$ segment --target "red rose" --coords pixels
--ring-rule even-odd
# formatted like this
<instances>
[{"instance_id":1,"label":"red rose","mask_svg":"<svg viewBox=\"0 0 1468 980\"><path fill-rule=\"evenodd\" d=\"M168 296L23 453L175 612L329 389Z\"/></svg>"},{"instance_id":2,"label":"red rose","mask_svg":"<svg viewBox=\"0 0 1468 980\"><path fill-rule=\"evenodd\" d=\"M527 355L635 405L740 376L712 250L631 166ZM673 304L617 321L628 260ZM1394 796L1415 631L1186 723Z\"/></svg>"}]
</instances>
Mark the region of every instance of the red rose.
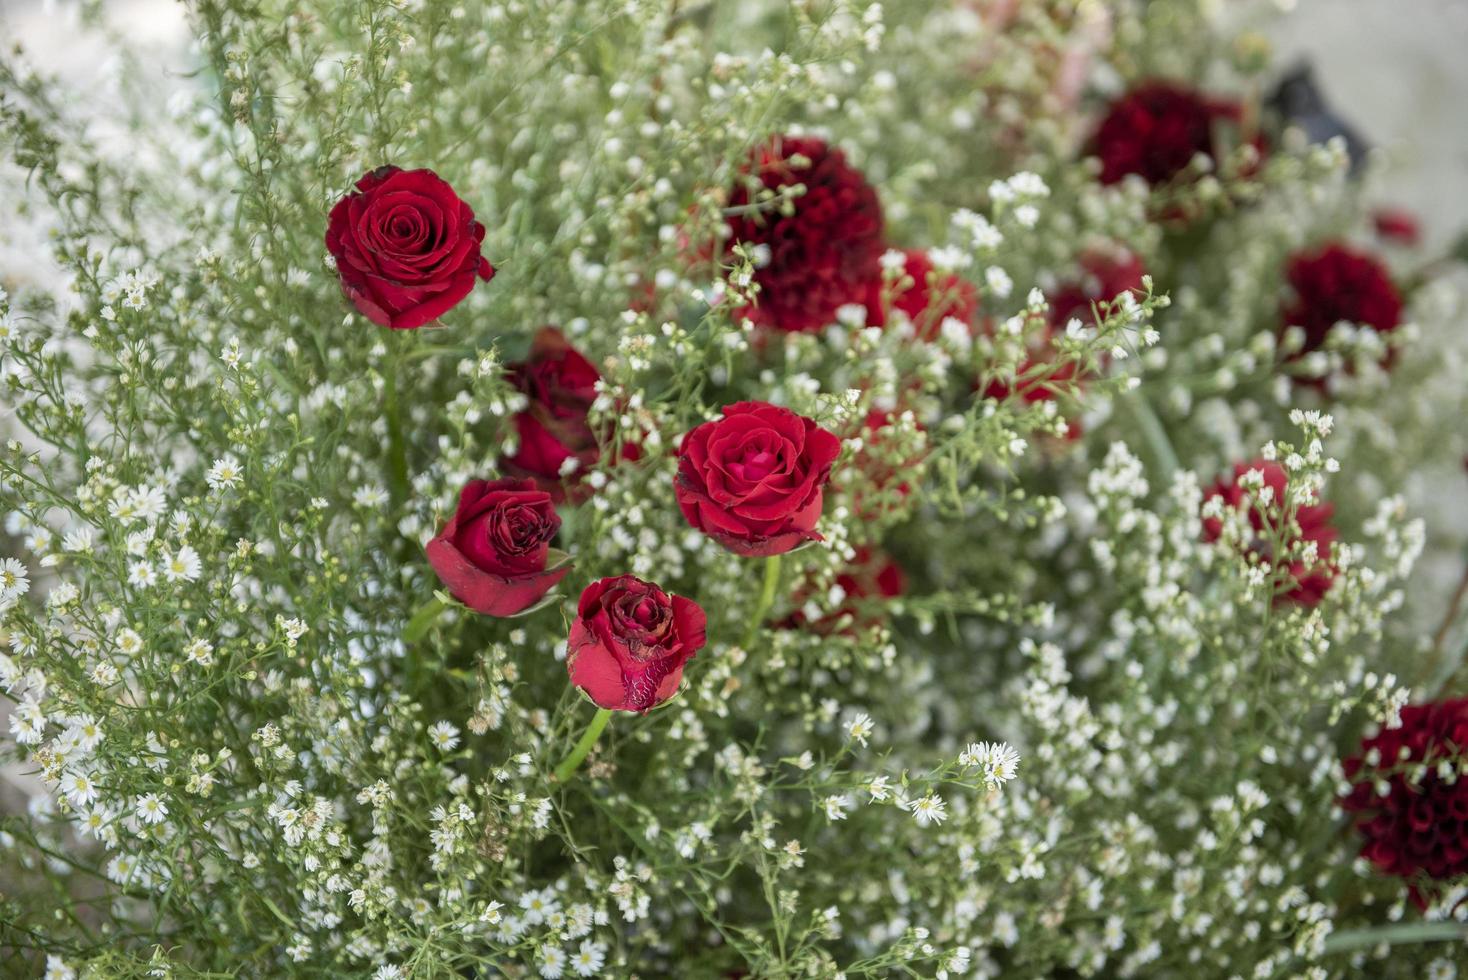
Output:
<instances>
[{"instance_id":1,"label":"red rose","mask_svg":"<svg viewBox=\"0 0 1468 980\"><path fill-rule=\"evenodd\" d=\"M683 437L674 492L686 520L732 552L749 557L763 557L787 552L805 540L821 540L813 529L821 516L824 488L841 447L840 440L808 418L764 402L743 402L724 407L723 418L702 424Z\"/></svg>"},{"instance_id":2,"label":"red rose","mask_svg":"<svg viewBox=\"0 0 1468 980\"><path fill-rule=\"evenodd\" d=\"M898 413L874 408L867 413L860 430L856 434L863 438L862 447L851 460L851 464L865 474L877 493L877 500L863 499L865 494L858 494L853 501L853 508L860 518L875 519L895 506L897 502L886 496L890 493L899 498L906 498L912 490L907 478L924 462L925 453L919 449L906 458L893 462L882 460L890 436L886 431L897 418ZM916 426L919 431L926 431L919 421Z\"/></svg>"},{"instance_id":3,"label":"red rose","mask_svg":"<svg viewBox=\"0 0 1468 980\"><path fill-rule=\"evenodd\" d=\"M1333 583L1335 570L1330 564L1330 546L1337 538L1337 530L1329 523L1334 510L1332 504L1302 505L1295 512L1298 535L1293 528L1280 529L1279 522L1283 517L1289 480L1285 469L1277 463L1260 460L1235 465L1231 480L1217 482L1207 493L1207 499L1221 497L1227 510L1246 510L1254 540L1245 547L1248 553L1258 556L1276 572L1280 563L1287 560L1288 590L1276 596L1276 601L1288 601L1307 606L1317 606ZM1280 535L1282 529L1288 546L1313 541L1317 546L1318 560L1311 566L1298 559L1286 559L1271 553L1272 541ZM1246 489L1240 479L1252 469L1263 473L1263 486L1271 489L1271 500L1266 508L1259 500L1260 491ZM1204 518L1204 539L1212 543L1220 538L1223 525L1219 518Z\"/></svg>"},{"instance_id":4,"label":"red rose","mask_svg":"<svg viewBox=\"0 0 1468 980\"><path fill-rule=\"evenodd\" d=\"M924 250L910 249L905 251L904 275L913 281L911 285L891 297L891 309L903 311L913 325L917 337L930 341L937 338L944 320L951 317L972 327L978 312L978 296L974 285L953 274L934 275L934 265ZM869 286L868 323L884 327L887 322L887 311L883 308L882 292L886 284L879 278Z\"/></svg>"},{"instance_id":5,"label":"red rose","mask_svg":"<svg viewBox=\"0 0 1468 980\"><path fill-rule=\"evenodd\" d=\"M1392 207L1382 207L1373 212L1372 219L1376 233L1383 240L1408 247L1415 247L1421 243L1422 236L1420 223L1416 215L1407 209Z\"/></svg>"},{"instance_id":6,"label":"red rose","mask_svg":"<svg viewBox=\"0 0 1468 980\"><path fill-rule=\"evenodd\" d=\"M1318 250L1293 255L1286 266L1286 278L1293 294L1282 311L1282 327L1299 326L1304 330L1304 344L1295 357L1323 348L1330 330L1339 322L1346 321L1385 333L1397 329L1401 320L1402 304L1400 296L1386 268L1375 258L1337 243L1329 243Z\"/></svg>"},{"instance_id":7,"label":"red rose","mask_svg":"<svg viewBox=\"0 0 1468 980\"><path fill-rule=\"evenodd\" d=\"M684 666L705 643L705 614L698 604L686 598L666 594L661 589L630 574L602 579L589 585L582 594L568 640L567 665L571 681L603 709L646 712L672 697L680 684Z\"/></svg>"},{"instance_id":8,"label":"red rose","mask_svg":"<svg viewBox=\"0 0 1468 980\"><path fill-rule=\"evenodd\" d=\"M430 169L406 171L388 165L369 172L357 182L357 190L342 198L331 210L325 245L335 260L343 291L362 314L378 325L401 330L422 327L459 303L472 290L476 277L489 281L496 271L480 252L485 229L474 217L473 211Z\"/></svg>"},{"instance_id":9,"label":"red rose","mask_svg":"<svg viewBox=\"0 0 1468 980\"><path fill-rule=\"evenodd\" d=\"M571 570L565 555L548 548L561 523L549 495L527 480L503 479L493 481L473 480L463 488L456 513L426 548L429 563L449 591L465 605L482 614L501 617L514 615L535 604Z\"/></svg>"},{"instance_id":10,"label":"red rose","mask_svg":"<svg viewBox=\"0 0 1468 980\"><path fill-rule=\"evenodd\" d=\"M1138 85L1113 102L1093 135L1091 151L1102 161L1101 183L1117 183L1130 174L1137 174L1153 185L1164 184L1185 169L1199 153L1215 159L1219 149L1214 136L1215 123L1225 119L1238 119L1242 111L1236 103L1211 99L1185 86L1171 82L1154 80Z\"/></svg>"},{"instance_id":11,"label":"red rose","mask_svg":"<svg viewBox=\"0 0 1468 980\"><path fill-rule=\"evenodd\" d=\"M1400 728L1388 728L1362 742L1360 755L1343 761L1345 776L1354 786L1340 802L1344 810L1358 815L1355 826L1363 839L1361 854L1383 873L1413 879L1412 898L1425 908L1424 878L1442 881L1468 875L1468 779L1457 773L1457 755L1468 743L1468 697L1403 708ZM1453 778L1443 778L1437 767L1443 761L1450 762ZM1388 786L1385 795L1380 792L1378 782Z\"/></svg>"},{"instance_id":12,"label":"red rose","mask_svg":"<svg viewBox=\"0 0 1468 980\"><path fill-rule=\"evenodd\" d=\"M886 554L864 547L857 549L854 559L835 579L835 585L843 591L843 599L836 609L818 620L809 623L799 607L783 625L789 628L801 627L823 634L874 624L877 620L869 616L864 617L862 608L870 600L890 600L905 594L907 585L906 575L902 568ZM808 596L796 595L797 607L803 605Z\"/></svg>"},{"instance_id":13,"label":"red rose","mask_svg":"<svg viewBox=\"0 0 1468 980\"><path fill-rule=\"evenodd\" d=\"M599 442L589 423L588 413L597 395L596 386L601 377L595 366L577 351L555 327L544 327L535 334L527 361L511 366L510 381L527 396L529 404L514 420L520 444L516 454L502 462L508 472L531 479L559 501L565 498L566 486L578 487L581 476L600 459ZM637 459L636 447L623 446L622 457Z\"/></svg>"},{"instance_id":14,"label":"red rose","mask_svg":"<svg viewBox=\"0 0 1468 980\"><path fill-rule=\"evenodd\" d=\"M1090 250L1080 257L1081 277L1063 284L1048 296L1049 321L1056 329L1064 329L1071 319L1078 319L1088 326L1095 325L1094 306L1098 303L1112 303L1120 294L1143 289L1142 278L1146 271L1139 258L1127 250L1112 252Z\"/></svg>"},{"instance_id":15,"label":"red rose","mask_svg":"<svg viewBox=\"0 0 1468 980\"><path fill-rule=\"evenodd\" d=\"M756 149L742 179L730 194L729 208L748 208L761 202L758 192L802 184L806 191L792 200L793 212L786 214L773 207L729 216L730 245L763 246L768 254L754 275L760 290L754 306L741 312L757 323L790 332L812 332L836 321L835 311L844 304L866 302L869 285L879 274L878 261L882 251L883 217L877 195L860 172L849 166L842 152L813 137L777 137Z\"/></svg>"}]
</instances>

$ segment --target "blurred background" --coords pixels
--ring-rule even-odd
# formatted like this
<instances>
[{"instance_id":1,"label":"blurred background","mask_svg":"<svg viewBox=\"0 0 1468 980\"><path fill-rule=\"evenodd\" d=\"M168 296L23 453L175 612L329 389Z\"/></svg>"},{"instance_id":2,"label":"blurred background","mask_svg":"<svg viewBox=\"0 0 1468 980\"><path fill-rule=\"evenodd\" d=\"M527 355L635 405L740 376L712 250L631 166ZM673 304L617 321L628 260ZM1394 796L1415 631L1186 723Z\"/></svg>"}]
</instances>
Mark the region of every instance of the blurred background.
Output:
<instances>
[{"instance_id":1,"label":"blurred background","mask_svg":"<svg viewBox=\"0 0 1468 980\"><path fill-rule=\"evenodd\" d=\"M1333 112L1351 124L1383 158L1376 179L1380 201L1407 208L1422 220L1427 255L1449 244L1468 224L1468 120L1462 107L1468 98L1468 0L1216 0L1224 17L1233 9L1270 38L1282 68L1308 62ZM0 39L28 48L33 62L83 86L106 85L116 55L101 37L79 30L80 0L0 0ZM128 40L140 57L181 83L190 62L184 4L176 0L92 0L115 32Z\"/></svg>"}]
</instances>

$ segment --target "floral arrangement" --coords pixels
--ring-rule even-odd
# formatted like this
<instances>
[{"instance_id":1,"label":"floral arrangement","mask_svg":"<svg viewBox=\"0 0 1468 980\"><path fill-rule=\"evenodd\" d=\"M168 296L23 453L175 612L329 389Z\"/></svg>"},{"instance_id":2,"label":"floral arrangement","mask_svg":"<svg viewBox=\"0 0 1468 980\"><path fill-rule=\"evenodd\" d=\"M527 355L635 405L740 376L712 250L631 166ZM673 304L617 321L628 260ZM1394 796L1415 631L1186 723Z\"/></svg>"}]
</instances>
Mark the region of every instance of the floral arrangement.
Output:
<instances>
[{"instance_id":1,"label":"floral arrangement","mask_svg":"<svg viewBox=\"0 0 1468 980\"><path fill-rule=\"evenodd\" d=\"M1468 685L1463 528L1430 506L1463 493L1468 368L1457 296L1403 214L1380 209L1338 140L1313 145L1260 95L1275 70L1241 0L669 2L665 0L193 0L199 73L165 96L144 63L118 61L120 105L108 119L14 55L0 63L6 221L41 223L50 245L1 292L0 687L9 722L0 832L0 945L23 975L489 977L1455 977L1468 935Z\"/></svg>"}]
</instances>

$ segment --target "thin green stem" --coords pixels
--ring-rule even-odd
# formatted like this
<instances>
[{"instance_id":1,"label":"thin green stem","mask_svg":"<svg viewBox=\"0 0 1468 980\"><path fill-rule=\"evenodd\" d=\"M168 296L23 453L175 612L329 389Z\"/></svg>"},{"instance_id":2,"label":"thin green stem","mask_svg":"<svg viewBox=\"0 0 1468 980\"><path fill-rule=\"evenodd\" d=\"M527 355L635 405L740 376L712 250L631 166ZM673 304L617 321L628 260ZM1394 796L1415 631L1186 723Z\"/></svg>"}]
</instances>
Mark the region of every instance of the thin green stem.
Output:
<instances>
[{"instance_id":1,"label":"thin green stem","mask_svg":"<svg viewBox=\"0 0 1468 980\"><path fill-rule=\"evenodd\" d=\"M763 585L754 613L749 622L748 628L741 644L742 648L748 652L757 636L760 626L773 604L780 578L782 554L775 554L765 559Z\"/></svg>"},{"instance_id":2,"label":"thin green stem","mask_svg":"<svg viewBox=\"0 0 1468 980\"><path fill-rule=\"evenodd\" d=\"M599 708L597 712L577 743L566 757L555 769L553 773L554 781L566 782L584 760L610 720L612 713L611 709Z\"/></svg>"},{"instance_id":3,"label":"thin green stem","mask_svg":"<svg viewBox=\"0 0 1468 980\"><path fill-rule=\"evenodd\" d=\"M388 430L387 461L387 472L390 496L395 510L401 508L408 498L409 486L407 458L398 398L398 376L401 366L401 345L398 337L392 336L388 338L388 354L384 371L384 414Z\"/></svg>"},{"instance_id":4,"label":"thin green stem","mask_svg":"<svg viewBox=\"0 0 1468 980\"><path fill-rule=\"evenodd\" d=\"M1169 480L1180 467L1179 459L1164 426L1146 398L1138 389L1126 393L1123 397L1133 412L1144 433L1157 463L1162 469L1162 475Z\"/></svg>"},{"instance_id":5,"label":"thin green stem","mask_svg":"<svg viewBox=\"0 0 1468 980\"><path fill-rule=\"evenodd\" d=\"M405 626L402 635L403 641L408 644L416 643L425 636L438 618L450 605L435 595L416 610Z\"/></svg>"}]
</instances>

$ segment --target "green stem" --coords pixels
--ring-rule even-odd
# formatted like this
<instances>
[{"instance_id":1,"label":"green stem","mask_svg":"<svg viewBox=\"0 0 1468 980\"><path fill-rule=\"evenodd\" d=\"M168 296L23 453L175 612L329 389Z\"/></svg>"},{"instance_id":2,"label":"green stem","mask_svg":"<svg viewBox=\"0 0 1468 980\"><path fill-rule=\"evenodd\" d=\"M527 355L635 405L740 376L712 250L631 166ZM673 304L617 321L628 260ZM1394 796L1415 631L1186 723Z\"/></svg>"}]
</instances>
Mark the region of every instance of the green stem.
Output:
<instances>
[{"instance_id":1,"label":"green stem","mask_svg":"<svg viewBox=\"0 0 1468 980\"><path fill-rule=\"evenodd\" d=\"M556 768L553 773L553 780L560 782L566 782L584 760L612 717L612 710L600 707L596 714L577 743L566 757Z\"/></svg>"},{"instance_id":2,"label":"green stem","mask_svg":"<svg viewBox=\"0 0 1468 980\"><path fill-rule=\"evenodd\" d=\"M1137 389L1124 394L1125 400L1131 408L1139 423L1165 478L1169 480L1180 467L1180 462L1164 427L1145 396Z\"/></svg>"},{"instance_id":3,"label":"green stem","mask_svg":"<svg viewBox=\"0 0 1468 980\"><path fill-rule=\"evenodd\" d=\"M1461 942L1468 938L1468 927L1459 922L1435 921L1398 923L1381 927L1342 931L1330 935L1325 942L1325 952L1330 953L1345 952L1382 944L1392 945L1441 941L1454 941Z\"/></svg>"},{"instance_id":4,"label":"green stem","mask_svg":"<svg viewBox=\"0 0 1468 980\"><path fill-rule=\"evenodd\" d=\"M435 595L415 611L405 626L402 635L403 641L408 644L416 643L424 637L437 619L448 607L447 603Z\"/></svg>"},{"instance_id":5,"label":"green stem","mask_svg":"<svg viewBox=\"0 0 1468 980\"><path fill-rule=\"evenodd\" d=\"M388 356L384 371L384 411L387 427L388 446L387 474L391 499L395 510L400 509L408 498L409 484L406 448L403 436L402 421L399 413L398 378L401 363L399 337L387 337Z\"/></svg>"},{"instance_id":6,"label":"green stem","mask_svg":"<svg viewBox=\"0 0 1468 980\"><path fill-rule=\"evenodd\" d=\"M782 554L776 554L765 558L763 583L761 592L754 614L749 621L749 625L741 646L747 653L752 646L765 617L773 604L780 577Z\"/></svg>"}]
</instances>

